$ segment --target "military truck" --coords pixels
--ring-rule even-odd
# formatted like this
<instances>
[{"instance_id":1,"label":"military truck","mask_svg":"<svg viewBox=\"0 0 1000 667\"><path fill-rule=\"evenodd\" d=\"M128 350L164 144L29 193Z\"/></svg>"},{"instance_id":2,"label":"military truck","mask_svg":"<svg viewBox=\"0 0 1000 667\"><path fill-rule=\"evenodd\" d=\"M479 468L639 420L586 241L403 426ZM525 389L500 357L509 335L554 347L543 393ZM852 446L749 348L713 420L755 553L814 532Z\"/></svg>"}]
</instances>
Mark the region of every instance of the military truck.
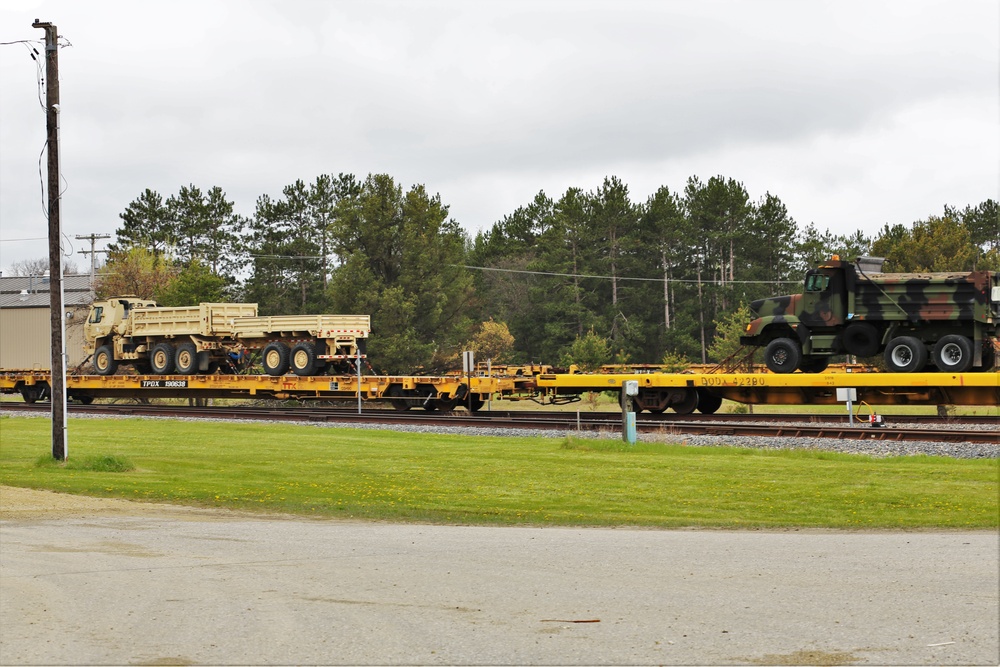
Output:
<instances>
[{"instance_id":1,"label":"military truck","mask_svg":"<svg viewBox=\"0 0 1000 667\"><path fill-rule=\"evenodd\" d=\"M997 333L1000 326L1000 273L988 271L949 273L882 273L884 258L860 258L854 264L835 257L806 273L803 293L758 300L749 305L755 316L740 339L742 345L763 347L766 366L775 373L824 371L831 356L845 354L868 358L881 353L890 372L919 372L930 362L940 371L957 372L991 369L1000 353Z\"/></svg>"},{"instance_id":2,"label":"military truck","mask_svg":"<svg viewBox=\"0 0 1000 667\"><path fill-rule=\"evenodd\" d=\"M256 303L204 303L188 307L159 307L155 302L131 296L121 296L94 302L84 327L85 351L92 356L93 370L100 375L113 375L120 364L132 364L139 373L160 375L209 373L220 369L233 369L254 352L260 351L263 368L269 375L280 376L290 369L297 375L308 376L339 369L346 371L346 365L359 357L364 358L364 344L370 332L370 318L366 315L315 315L259 316Z\"/></svg>"}]
</instances>

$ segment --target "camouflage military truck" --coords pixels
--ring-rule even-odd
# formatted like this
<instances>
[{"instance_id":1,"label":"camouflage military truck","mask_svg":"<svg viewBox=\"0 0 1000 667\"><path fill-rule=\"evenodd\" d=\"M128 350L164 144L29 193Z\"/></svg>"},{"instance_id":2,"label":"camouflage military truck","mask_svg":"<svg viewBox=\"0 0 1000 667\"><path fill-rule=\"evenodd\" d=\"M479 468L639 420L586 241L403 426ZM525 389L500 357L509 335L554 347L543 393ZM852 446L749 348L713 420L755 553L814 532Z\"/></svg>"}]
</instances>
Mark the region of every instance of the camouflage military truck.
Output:
<instances>
[{"instance_id":1,"label":"camouflage military truck","mask_svg":"<svg viewBox=\"0 0 1000 667\"><path fill-rule=\"evenodd\" d=\"M835 258L806 273L803 293L754 301L750 307L756 317L747 326L740 340L743 345L764 347L765 365L775 373L824 371L831 356L846 354L867 358L882 353L888 368L894 372L919 372L930 362L940 371L960 372L991 369L1000 351L997 334L1000 327L1000 273L988 271L956 273L881 273L883 258L860 258L856 265Z\"/></svg>"}]
</instances>

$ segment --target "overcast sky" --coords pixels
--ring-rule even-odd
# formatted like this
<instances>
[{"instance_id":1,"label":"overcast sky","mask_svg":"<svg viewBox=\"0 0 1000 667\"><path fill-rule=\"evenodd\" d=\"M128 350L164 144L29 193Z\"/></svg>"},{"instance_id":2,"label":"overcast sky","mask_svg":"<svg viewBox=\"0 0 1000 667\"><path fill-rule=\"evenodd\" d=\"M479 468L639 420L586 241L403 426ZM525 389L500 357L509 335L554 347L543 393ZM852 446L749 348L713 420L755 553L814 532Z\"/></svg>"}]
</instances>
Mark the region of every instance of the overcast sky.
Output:
<instances>
[{"instance_id":1,"label":"overcast sky","mask_svg":"<svg viewBox=\"0 0 1000 667\"><path fill-rule=\"evenodd\" d=\"M388 173L405 189L419 182L448 205L452 216L474 236L543 190L555 199L571 186L594 191L606 175L618 175L639 203L662 185L681 191L688 177L721 175L743 182L754 201L770 192L782 199L801 228L810 223L838 234L877 232L886 223L907 225L952 205L961 207L997 197L1000 184L1000 4L995 0L852 0L468 1L172 0L168 2L49 0L5 0L0 6L0 42L43 41L34 19L53 23L70 46L60 49L62 224L73 260L83 271L90 265L74 235L113 234L127 205L149 187L166 197L188 184L222 187L241 214L251 215L260 194L279 196L284 185L329 173ZM39 163L46 135L35 65L23 43L0 45L0 269L18 260L48 256Z\"/></svg>"}]
</instances>

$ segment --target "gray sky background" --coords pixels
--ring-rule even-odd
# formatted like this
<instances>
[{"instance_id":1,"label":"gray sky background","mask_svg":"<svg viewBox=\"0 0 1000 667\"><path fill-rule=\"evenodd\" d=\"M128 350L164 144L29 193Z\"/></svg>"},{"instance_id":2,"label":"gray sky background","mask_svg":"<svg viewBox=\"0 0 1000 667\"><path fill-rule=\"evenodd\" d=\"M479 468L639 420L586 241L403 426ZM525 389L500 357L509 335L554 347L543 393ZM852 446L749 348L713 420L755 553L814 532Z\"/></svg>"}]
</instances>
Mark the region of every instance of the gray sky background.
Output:
<instances>
[{"instance_id":1,"label":"gray sky background","mask_svg":"<svg viewBox=\"0 0 1000 667\"><path fill-rule=\"evenodd\" d=\"M572 185L593 191L608 174L619 176L639 203L662 185L681 191L688 177L721 175L742 181L755 201L769 192L781 198L801 228L810 223L838 234L877 232L885 223L906 225L941 211L945 203L962 207L999 196L1000 178L1000 5L996 0L847 0L476 1L173 0L169 2L49 0L5 0L0 6L0 43L35 39L40 51L43 31L30 27L35 18L54 23L72 46L60 50L62 200L62 222L73 260L84 271L90 264L74 235L115 232L121 212L148 187L167 197L184 185L221 186L241 214L252 215L257 197L324 173L389 173L405 189L419 182L450 206L451 215L473 236L543 191L556 198ZM0 269L18 260L48 256L39 163L46 132L34 62L22 44L0 45Z\"/></svg>"}]
</instances>

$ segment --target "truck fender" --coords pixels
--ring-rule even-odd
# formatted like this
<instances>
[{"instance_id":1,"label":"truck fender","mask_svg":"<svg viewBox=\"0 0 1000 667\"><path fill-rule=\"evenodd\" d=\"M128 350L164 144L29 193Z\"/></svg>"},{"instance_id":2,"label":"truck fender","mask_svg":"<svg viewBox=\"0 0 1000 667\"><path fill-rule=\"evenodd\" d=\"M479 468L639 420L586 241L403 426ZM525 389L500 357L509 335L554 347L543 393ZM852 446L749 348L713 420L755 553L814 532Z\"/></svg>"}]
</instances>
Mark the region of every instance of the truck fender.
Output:
<instances>
[{"instance_id":1,"label":"truck fender","mask_svg":"<svg viewBox=\"0 0 1000 667\"><path fill-rule=\"evenodd\" d=\"M740 339L741 345L755 345L762 346L774 338L780 337L791 336L793 331L797 328L802 328L798 317L785 315L759 317L752 321Z\"/></svg>"}]
</instances>

